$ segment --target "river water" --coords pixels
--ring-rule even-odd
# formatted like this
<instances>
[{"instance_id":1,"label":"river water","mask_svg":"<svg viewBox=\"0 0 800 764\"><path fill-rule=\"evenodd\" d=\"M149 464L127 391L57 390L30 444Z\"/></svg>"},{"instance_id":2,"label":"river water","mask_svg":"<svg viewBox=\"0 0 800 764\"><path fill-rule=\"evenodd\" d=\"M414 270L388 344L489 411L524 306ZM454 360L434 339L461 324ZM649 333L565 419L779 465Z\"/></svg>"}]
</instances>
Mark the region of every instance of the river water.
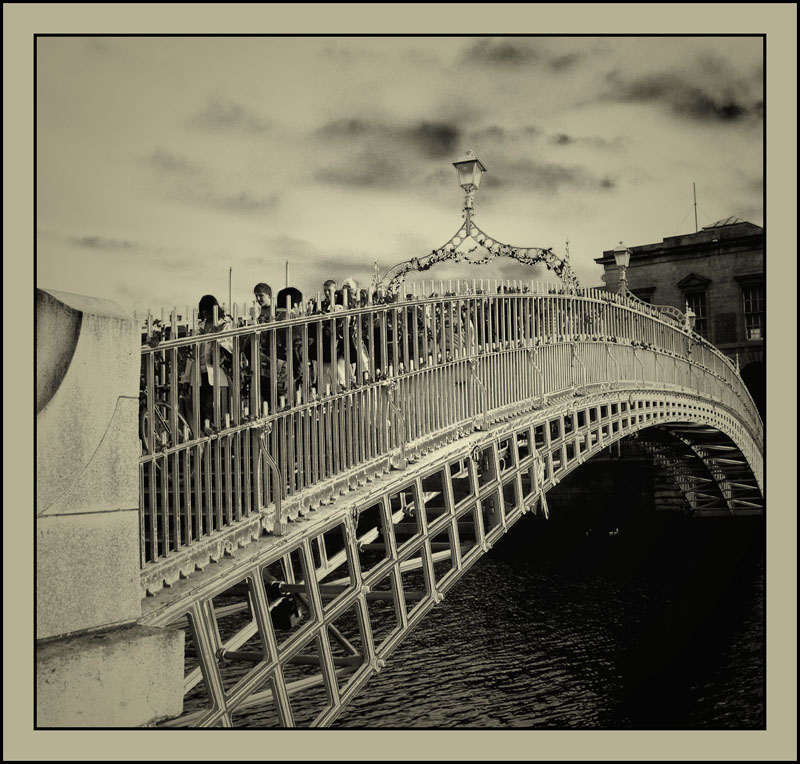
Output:
<instances>
[{"instance_id":1,"label":"river water","mask_svg":"<svg viewBox=\"0 0 800 764\"><path fill-rule=\"evenodd\" d=\"M765 729L764 539L761 519L727 518L693 520L679 514L652 512L647 519L610 536L606 531L588 533L580 524L545 522L526 515L486 556L476 563L389 657L385 668L371 679L335 722L333 728L458 729L511 728L546 729Z\"/></svg>"}]
</instances>

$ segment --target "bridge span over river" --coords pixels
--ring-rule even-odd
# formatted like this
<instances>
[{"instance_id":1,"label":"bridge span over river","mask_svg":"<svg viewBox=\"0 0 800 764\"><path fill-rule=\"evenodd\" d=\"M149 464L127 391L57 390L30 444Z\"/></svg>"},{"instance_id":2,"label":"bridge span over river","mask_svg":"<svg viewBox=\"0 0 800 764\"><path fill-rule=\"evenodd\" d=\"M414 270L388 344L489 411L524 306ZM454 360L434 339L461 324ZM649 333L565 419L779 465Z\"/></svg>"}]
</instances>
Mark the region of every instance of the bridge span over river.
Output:
<instances>
[{"instance_id":1,"label":"bridge span over river","mask_svg":"<svg viewBox=\"0 0 800 764\"><path fill-rule=\"evenodd\" d=\"M683 495L695 516L763 513L763 425L735 364L693 331L685 316L618 293L535 282L424 282L404 286L400 296L352 306L299 306L263 324L253 314L224 321L215 314L203 327L176 317L146 331L111 304L58 293L38 292L38 534L39 720L43 726L156 724L166 726L231 727L253 707L272 709L275 726L326 726L389 659L399 643L525 512L548 518L547 491L591 457L622 438L636 438ZM100 678L114 671L123 699L91 703L68 717L58 703L75 685L48 683L45 666L65 669L64 644L76 646ZM69 454L51 437L75 421L76 411L92 416ZM105 645L104 658L91 658L97 639Z\"/></svg>"},{"instance_id":2,"label":"bridge span over river","mask_svg":"<svg viewBox=\"0 0 800 764\"><path fill-rule=\"evenodd\" d=\"M144 328L110 302L37 289L37 719L39 726L236 726L251 709L280 727L328 725L389 658L394 648L525 512L548 519L547 491L588 459L622 438L636 438L696 516L762 514L764 427L735 364L694 332L690 313L642 303L623 287L627 250L620 248L621 292L580 288L568 261L547 248L509 246L488 235L474 222L473 199L485 167L471 151L454 162L464 194L463 224L442 248L395 266L367 292L334 291L305 303L299 294L269 310L221 313L215 299L202 298L199 313L148 318ZM498 256L549 267L562 283L475 281L405 283L405 276L448 260L477 266Z\"/></svg>"}]
</instances>

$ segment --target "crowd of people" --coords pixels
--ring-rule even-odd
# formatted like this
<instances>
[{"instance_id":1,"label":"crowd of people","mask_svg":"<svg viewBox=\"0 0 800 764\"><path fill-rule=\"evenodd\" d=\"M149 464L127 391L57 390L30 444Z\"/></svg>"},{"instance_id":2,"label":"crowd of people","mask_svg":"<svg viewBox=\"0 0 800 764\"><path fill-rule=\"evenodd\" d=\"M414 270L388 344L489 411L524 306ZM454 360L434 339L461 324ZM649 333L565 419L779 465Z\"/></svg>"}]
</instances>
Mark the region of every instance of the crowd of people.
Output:
<instances>
[{"instance_id":1,"label":"crowd of people","mask_svg":"<svg viewBox=\"0 0 800 764\"><path fill-rule=\"evenodd\" d=\"M483 341L495 346L501 335L509 334L513 342L522 341L526 331L520 314L489 322L489 312L480 313L462 301L460 311L451 302L448 310L437 311L429 304L423 307L409 301L399 312L367 311L337 317L337 313L353 308L396 303L399 296L395 291L360 289L355 279L347 278L339 286L333 278L326 281L317 296L305 301L299 288L285 287L275 295L269 284L260 281L253 289L255 308L248 318L231 317L213 295L203 295L198 306L197 335L222 334L217 341L182 346L178 355L181 413L191 422L192 401L199 400L201 421L219 421L230 408L230 393L234 378L234 335L227 331L251 323L267 325L295 316L324 315L324 320L277 325L275 329L239 335L237 367L242 401L260 400L262 410L275 411L319 395L339 392L368 378L378 380L397 371L421 368L432 362L448 361ZM567 333L564 316L550 315L546 319L555 334ZM504 285L497 288L498 293L527 293L529 287ZM581 321L590 334L596 321L584 313ZM157 344L160 338L154 332L148 344ZM252 386L257 383L260 393L252 397ZM215 412L215 389L219 389L218 406ZM445 298L457 296L451 292L436 296Z\"/></svg>"},{"instance_id":2,"label":"crowd of people","mask_svg":"<svg viewBox=\"0 0 800 764\"><path fill-rule=\"evenodd\" d=\"M453 331L441 332L432 319L433 313L407 307L402 321L395 327L393 317L366 312L360 315L336 316L345 309L394 303L398 295L379 287L370 294L353 279L345 279L340 287L334 279L328 279L318 296L304 302L302 293L295 287L282 288L275 296L269 284L261 282L254 286L255 322L266 325L299 315L330 315L325 320L308 323L306 331L299 325L244 335L240 337L238 365L243 397L248 394L257 376L260 389L259 399L271 410L294 404L303 394L339 392L371 375L378 379L406 366L424 366L429 360L421 356L425 339L431 346L437 329L443 342L438 352L438 361L452 354L451 342L464 343L475 339L474 323L467 318L465 306L459 319L453 320ZM214 388L220 388L220 414L229 409L229 394L233 381L234 337L227 331L252 322L254 317L234 319L213 295L204 295L198 303L197 335L222 334L217 341L182 347L178 354L181 412L188 421L195 392L200 403L201 420L214 421ZM152 346L173 336L168 332L152 331L146 341ZM259 342L258 352L254 352L255 337ZM416 342L416 361L411 357ZM451 318L444 319L449 330ZM215 345L219 351L215 365Z\"/></svg>"},{"instance_id":3,"label":"crowd of people","mask_svg":"<svg viewBox=\"0 0 800 764\"><path fill-rule=\"evenodd\" d=\"M371 297L366 289L359 289L355 279L345 279L340 288L332 278L324 283L320 298L303 303L303 294L295 287L286 287L273 296L271 286L258 282L253 291L258 311L257 324L268 324L302 313L306 315L333 314L331 319L309 324L306 332L300 326L245 336L240 344L240 368L247 370L251 359L257 358L261 398L269 406L282 406L295 400L305 384L321 393L338 392L369 373L371 359L373 372L379 377L386 361L396 368L401 366L402 358L394 359L391 345L395 334L391 319L380 328L377 316L366 313L361 316L336 318L335 314L349 308L385 304L394 300L384 289L376 289ZM212 412L213 386L228 388L231 383L233 339L229 335L219 338L220 357L216 379L212 357L213 343L200 343L200 396L202 415L207 419ZM206 294L200 301L198 312L198 334L220 333L236 327L233 318L223 311L215 297ZM432 330L419 315L415 327L405 325L408 332L416 332L419 346L421 332L427 332L432 341ZM194 359L190 356L181 377L182 382L191 383L194 378ZM253 337L259 337L260 353L253 353ZM244 376L251 380L254 375L246 370ZM385 343L377 339L384 332ZM373 342L368 341L372 329Z\"/></svg>"}]
</instances>

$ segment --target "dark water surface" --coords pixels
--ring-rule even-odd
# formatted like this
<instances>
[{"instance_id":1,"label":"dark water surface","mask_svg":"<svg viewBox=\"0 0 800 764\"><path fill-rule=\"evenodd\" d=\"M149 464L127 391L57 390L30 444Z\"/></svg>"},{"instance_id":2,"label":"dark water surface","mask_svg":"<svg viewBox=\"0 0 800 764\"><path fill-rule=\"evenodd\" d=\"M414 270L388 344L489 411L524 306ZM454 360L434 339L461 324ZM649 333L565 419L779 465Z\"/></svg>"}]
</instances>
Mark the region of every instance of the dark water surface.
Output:
<instances>
[{"instance_id":1,"label":"dark water surface","mask_svg":"<svg viewBox=\"0 0 800 764\"><path fill-rule=\"evenodd\" d=\"M680 515L653 513L647 522L609 537L606 532L586 536L584 530L526 516L483 559L476 563L387 660L387 666L365 686L332 726L338 728L765 729L764 630L765 569L762 520L737 518L688 519Z\"/></svg>"}]
</instances>

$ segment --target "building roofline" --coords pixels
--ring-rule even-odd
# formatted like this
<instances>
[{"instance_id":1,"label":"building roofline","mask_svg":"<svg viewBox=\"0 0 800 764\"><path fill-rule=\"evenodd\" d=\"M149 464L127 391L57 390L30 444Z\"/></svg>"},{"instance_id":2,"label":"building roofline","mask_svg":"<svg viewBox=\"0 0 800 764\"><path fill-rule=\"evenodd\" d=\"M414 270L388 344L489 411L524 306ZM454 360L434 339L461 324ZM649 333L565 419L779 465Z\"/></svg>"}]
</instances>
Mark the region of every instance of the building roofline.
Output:
<instances>
[{"instance_id":1,"label":"building roofline","mask_svg":"<svg viewBox=\"0 0 800 764\"><path fill-rule=\"evenodd\" d=\"M678 254L685 250L695 251L699 248L709 248L722 242L727 245L740 241L764 236L765 231L763 227L744 221L737 223L705 228L695 233L665 237L661 242L630 247L631 261L645 257L669 254ZM593 260L597 263L614 262L614 249L604 250L602 256ZM717 232L723 232L722 237L714 237Z\"/></svg>"}]
</instances>

